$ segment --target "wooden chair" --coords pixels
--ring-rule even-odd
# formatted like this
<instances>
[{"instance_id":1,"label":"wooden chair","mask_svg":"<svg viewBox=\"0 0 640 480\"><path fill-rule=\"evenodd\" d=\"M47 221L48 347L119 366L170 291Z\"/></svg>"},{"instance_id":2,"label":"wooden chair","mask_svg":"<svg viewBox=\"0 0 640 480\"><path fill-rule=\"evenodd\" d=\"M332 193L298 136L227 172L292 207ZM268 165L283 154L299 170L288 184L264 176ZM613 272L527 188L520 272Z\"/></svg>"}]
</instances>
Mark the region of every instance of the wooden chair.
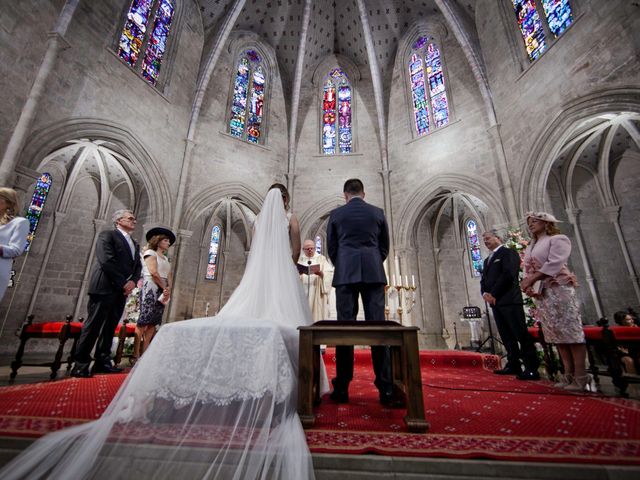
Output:
<instances>
[{"instance_id":1,"label":"wooden chair","mask_svg":"<svg viewBox=\"0 0 640 480\"><path fill-rule=\"evenodd\" d=\"M10 380L14 380L18 371L21 366L42 366L51 368L50 378L55 379L58 371L62 363L62 358L65 345L68 339L73 339L72 347L67 360L67 371L70 370L75 352L76 344L81 332L82 324L82 320L73 323L73 315L67 315L64 322L47 322L33 323L35 316L31 313L15 334L20 338L20 344L14 360L11 364ZM54 339L58 340L58 347L54 358L51 362L33 363L23 361L24 352L27 341L33 338L37 338Z\"/></svg>"}]
</instances>

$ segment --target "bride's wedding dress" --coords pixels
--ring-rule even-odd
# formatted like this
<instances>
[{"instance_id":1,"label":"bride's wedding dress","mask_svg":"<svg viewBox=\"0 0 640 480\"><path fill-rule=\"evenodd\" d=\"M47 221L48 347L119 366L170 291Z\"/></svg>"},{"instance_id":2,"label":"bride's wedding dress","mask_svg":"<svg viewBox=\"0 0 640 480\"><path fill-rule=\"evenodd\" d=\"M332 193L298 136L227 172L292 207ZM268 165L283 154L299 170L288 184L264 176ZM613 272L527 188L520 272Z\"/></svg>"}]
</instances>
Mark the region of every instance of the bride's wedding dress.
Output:
<instances>
[{"instance_id":1,"label":"bride's wedding dress","mask_svg":"<svg viewBox=\"0 0 640 480\"><path fill-rule=\"evenodd\" d=\"M160 329L149 348L136 365L101 418L95 421L48 435L36 442L0 472L2 479L37 478L79 479L83 478L136 479L305 479L314 477L311 458L296 410L298 347L298 326L311 324L311 313L291 255L287 219L279 190L270 190L256 222L255 233L244 276L235 292L217 316L167 324ZM322 382L325 392L329 386L324 373Z\"/></svg>"}]
</instances>

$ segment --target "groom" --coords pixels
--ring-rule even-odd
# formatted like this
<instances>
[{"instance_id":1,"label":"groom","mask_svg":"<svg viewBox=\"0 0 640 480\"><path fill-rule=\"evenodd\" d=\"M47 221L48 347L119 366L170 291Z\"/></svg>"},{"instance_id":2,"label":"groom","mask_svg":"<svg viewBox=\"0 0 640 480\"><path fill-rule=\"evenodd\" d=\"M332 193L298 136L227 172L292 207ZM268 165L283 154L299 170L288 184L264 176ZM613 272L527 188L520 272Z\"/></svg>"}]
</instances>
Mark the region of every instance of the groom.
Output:
<instances>
[{"instance_id":1,"label":"groom","mask_svg":"<svg viewBox=\"0 0 640 480\"><path fill-rule=\"evenodd\" d=\"M377 321L384 321L384 288L386 280L383 264L389 249L389 236L387 223L382 209L365 203L363 183L358 179L350 179L345 182L343 190L347 204L331 212L327 229L328 254L335 268L332 285L336 288L337 321L355 321L358 313L358 297L361 296L366 320ZM391 378L390 354L388 346L371 346L371 353L375 376L375 384L379 391L380 401L383 405L394 406L398 401L394 399ZM329 397L338 403L348 403L348 386L353 377L353 346L336 346L336 377L332 381L334 389Z\"/></svg>"}]
</instances>

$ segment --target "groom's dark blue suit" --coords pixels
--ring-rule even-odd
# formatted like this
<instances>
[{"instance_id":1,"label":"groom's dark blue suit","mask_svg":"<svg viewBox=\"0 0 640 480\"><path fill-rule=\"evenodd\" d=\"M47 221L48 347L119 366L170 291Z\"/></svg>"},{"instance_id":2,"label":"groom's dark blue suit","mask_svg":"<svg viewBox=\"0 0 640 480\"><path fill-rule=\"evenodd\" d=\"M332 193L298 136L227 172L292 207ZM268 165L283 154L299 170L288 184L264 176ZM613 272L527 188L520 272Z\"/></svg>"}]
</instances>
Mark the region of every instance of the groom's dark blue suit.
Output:
<instances>
[{"instance_id":1,"label":"groom's dark blue suit","mask_svg":"<svg viewBox=\"0 0 640 480\"><path fill-rule=\"evenodd\" d=\"M361 295L366 321L384 321L384 287L387 282L383 264L389 250L389 236L387 223L382 209L368 204L361 197L351 197L347 204L332 211L327 228L327 246L329 256L335 268L332 284L336 291L337 320L341 321L356 320L358 312L358 297ZM339 398L347 399L348 386L353 376L353 346L336 347L336 377L333 381L334 391ZM389 348L385 346L375 346L371 348L376 382L382 400L391 397L392 389Z\"/></svg>"}]
</instances>

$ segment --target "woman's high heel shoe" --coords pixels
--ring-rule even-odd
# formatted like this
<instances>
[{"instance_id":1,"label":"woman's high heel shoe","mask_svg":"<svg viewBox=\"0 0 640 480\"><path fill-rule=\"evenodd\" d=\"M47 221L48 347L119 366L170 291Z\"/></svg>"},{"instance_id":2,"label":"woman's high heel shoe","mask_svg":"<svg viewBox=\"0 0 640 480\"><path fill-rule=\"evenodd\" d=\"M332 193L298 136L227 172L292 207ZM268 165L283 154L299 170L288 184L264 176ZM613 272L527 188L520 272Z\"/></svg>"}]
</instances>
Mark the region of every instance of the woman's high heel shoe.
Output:
<instances>
[{"instance_id":1,"label":"woman's high heel shoe","mask_svg":"<svg viewBox=\"0 0 640 480\"><path fill-rule=\"evenodd\" d=\"M597 392L597 387L593 378L592 374L586 374L586 375L574 378L573 382L565 387L563 388L568 391L583 392Z\"/></svg>"},{"instance_id":2,"label":"woman's high heel shoe","mask_svg":"<svg viewBox=\"0 0 640 480\"><path fill-rule=\"evenodd\" d=\"M564 388L573 383L573 376L569 374L561 374L558 376L558 380L553 386L557 388Z\"/></svg>"}]
</instances>

